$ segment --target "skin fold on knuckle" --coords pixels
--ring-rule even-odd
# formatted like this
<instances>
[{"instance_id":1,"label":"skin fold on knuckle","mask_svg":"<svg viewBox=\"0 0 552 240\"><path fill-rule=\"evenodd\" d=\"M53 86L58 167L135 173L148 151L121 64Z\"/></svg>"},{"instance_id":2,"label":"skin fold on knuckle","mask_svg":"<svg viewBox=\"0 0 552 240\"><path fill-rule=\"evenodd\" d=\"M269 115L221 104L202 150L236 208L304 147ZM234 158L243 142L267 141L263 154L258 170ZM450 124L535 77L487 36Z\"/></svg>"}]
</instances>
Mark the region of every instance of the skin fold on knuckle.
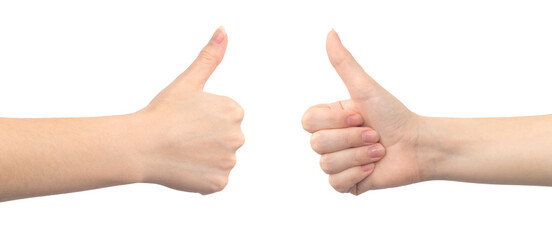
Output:
<instances>
[{"instance_id":1,"label":"skin fold on knuckle","mask_svg":"<svg viewBox=\"0 0 552 240\"><path fill-rule=\"evenodd\" d=\"M374 189L371 183L371 182L368 177L356 184L357 186L357 194L354 195L359 195L370 190Z\"/></svg>"},{"instance_id":2,"label":"skin fold on knuckle","mask_svg":"<svg viewBox=\"0 0 552 240\"><path fill-rule=\"evenodd\" d=\"M362 178L366 176L364 172L358 168L357 169L359 170L347 176L347 178L345 181L348 183L347 188L345 192L346 192L350 193L352 188L354 193L359 193L359 187L358 185Z\"/></svg>"},{"instance_id":3,"label":"skin fold on knuckle","mask_svg":"<svg viewBox=\"0 0 552 240\"><path fill-rule=\"evenodd\" d=\"M355 149L351 160L355 166L359 166L363 164L364 160L368 155L368 147L363 147Z\"/></svg>"},{"instance_id":4,"label":"skin fold on knuckle","mask_svg":"<svg viewBox=\"0 0 552 240\"><path fill-rule=\"evenodd\" d=\"M361 193L360 188L359 190L358 184L355 184L350 190L349 192L353 195L355 196L359 196Z\"/></svg>"},{"instance_id":5,"label":"skin fold on knuckle","mask_svg":"<svg viewBox=\"0 0 552 240\"><path fill-rule=\"evenodd\" d=\"M348 131L345 140L346 146L354 146L359 142L358 139L359 137L360 139L361 135L358 131L357 129L353 128Z\"/></svg>"},{"instance_id":6,"label":"skin fold on knuckle","mask_svg":"<svg viewBox=\"0 0 552 240\"><path fill-rule=\"evenodd\" d=\"M220 57L218 57L216 53L212 52L215 50L206 48L207 49L204 49L199 53L198 60L201 63L206 65L217 66L221 61Z\"/></svg>"}]
</instances>

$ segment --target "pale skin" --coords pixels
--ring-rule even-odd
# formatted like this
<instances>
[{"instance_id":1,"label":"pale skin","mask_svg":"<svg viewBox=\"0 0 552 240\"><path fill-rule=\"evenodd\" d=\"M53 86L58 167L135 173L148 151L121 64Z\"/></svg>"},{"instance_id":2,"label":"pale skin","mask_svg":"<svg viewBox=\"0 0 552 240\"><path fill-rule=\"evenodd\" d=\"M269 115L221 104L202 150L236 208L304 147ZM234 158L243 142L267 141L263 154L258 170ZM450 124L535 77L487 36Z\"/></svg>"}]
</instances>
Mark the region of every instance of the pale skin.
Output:
<instances>
[{"instance_id":1,"label":"pale skin","mask_svg":"<svg viewBox=\"0 0 552 240\"><path fill-rule=\"evenodd\" d=\"M202 92L204 84L223 58L227 43L226 33L219 28L193 64L143 109L135 113L116 116L88 118L32 119L0 119L0 201L86 190L117 185L143 182L159 184L179 190L208 194L222 190L227 184L230 171L236 163L235 152L245 142L240 126L244 110L234 101L229 98ZM552 142L552 115L513 118L463 119L432 118L416 115L368 76L341 43L336 33L332 31L328 34L327 49L330 61L348 88L351 99L311 107L305 114L302 121L304 128L312 134L311 144L314 150L322 155L320 163L323 170L330 175L330 184L338 191L357 195L369 190L400 186L428 180L447 180L501 184L552 185L552 149L548 147Z\"/></svg>"},{"instance_id":2,"label":"pale skin","mask_svg":"<svg viewBox=\"0 0 552 240\"><path fill-rule=\"evenodd\" d=\"M211 74L222 60L226 49L228 39L224 29L218 28L212 38L189 68L154 98L149 105L135 113L116 116L84 118L22 119L0 118L0 194L0 201L79 191L132 183L153 183L184 191L208 194L222 190L227 185L229 174L236 162L235 152L245 142L240 127L244 112L240 105L230 98L203 92L203 87Z\"/></svg>"},{"instance_id":3,"label":"pale skin","mask_svg":"<svg viewBox=\"0 0 552 240\"><path fill-rule=\"evenodd\" d=\"M347 192L357 195L370 190L394 187L430 180L446 180L481 183L552 186L552 115L524 117L467 119L423 117L412 112L367 74L342 44L336 32L332 30L327 37L327 51L330 61L349 91L351 98L331 104L321 104L309 108L303 116L302 123L305 130L312 133L311 144L314 150L321 154L320 165L329 176L330 184L339 192ZM358 143L363 139L361 129L374 129L379 137L362 146ZM379 155L366 150L367 146L377 147ZM380 143L386 150L379 149Z\"/></svg>"}]
</instances>

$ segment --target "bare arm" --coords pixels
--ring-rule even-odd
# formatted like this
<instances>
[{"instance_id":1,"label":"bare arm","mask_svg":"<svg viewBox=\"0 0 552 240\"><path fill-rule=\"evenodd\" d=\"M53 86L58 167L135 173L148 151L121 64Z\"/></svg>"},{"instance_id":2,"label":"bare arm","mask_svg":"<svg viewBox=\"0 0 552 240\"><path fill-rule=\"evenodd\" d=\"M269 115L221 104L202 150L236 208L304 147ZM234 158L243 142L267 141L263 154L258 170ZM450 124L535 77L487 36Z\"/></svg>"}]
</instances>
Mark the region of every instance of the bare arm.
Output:
<instances>
[{"instance_id":1,"label":"bare arm","mask_svg":"<svg viewBox=\"0 0 552 240\"><path fill-rule=\"evenodd\" d=\"M88 118L42 119L0 119L0 193L0 201L44 195L63 193L138 182L140 178L138 166L132 162L132 144L122 139L132 139L129 123L130 115L121 116Z\"/></svg>"},{"instance_id":2,"label":"bare arm","mask_svg":"<svg viewBox=\"0 0 552 240\"><path fill-rule=\"evenodd\" d=\"M243 116L243 109L234 101L227 97L202 92L204 84L223 58L227 43L227 36L223 29L218 29L209 42L189 68L154 98L148 106L138 112L126 115L90 118L38 119L0 119L0 201L85 190L124 184L142 182L159 184L179 190L207 194L222 190L227 184L230 171L236 163L235 151L245 142L240 127Z\"/></svg>"},{"instance_id":3,"label":"bare arm","mask_svg":"<svg viewBox=\"0 0 552 240\"><path fill-rule=\"evenodd\" d=\"M428 173L427 179L436 179L488 183L507 184L540 185L552 186L552 114L543 116L470 119L433 118L425 118L423 122L425 126L424 137L427 144L432 146L435 152L426 157L430 162L431 169Z\"/></svg>"},{"instance_id":4,"label":"bare arm","mask_svg":"<svg viewBox=\"0 0 552 240\"><path fill-rule=\"evenodd\" d=\"M374 162L373 170L361 179L348 170L331 171L330 182L336 190L343 192L343 186L353 184L350 193L359 194L369 190L395 187L430 180L447 180L484 183L541 185L552 186L552 115L527 117L468 119L422 117L407 109L401 102L388 92L366 73L342 44L335 30L328 34L326 47L330 61L349 91L351 99L340 101L344 111L359 113L363 120L361 126L371 128L379 134L380 143L385 149L385 156L380 160ZM332 119L335 113L319 111L315 108L309 108L303 118L303 125L306 130L313 133L312 146L330 146L347 140L347 136L336 134L337 129L322 130L312 127ZM357 162L359 154L342 157L339 162ZM314 148L318 152L322 154L322 162L330 152ZM335 180L339 174L348 176Z\"/></svg>"}]
</instances>

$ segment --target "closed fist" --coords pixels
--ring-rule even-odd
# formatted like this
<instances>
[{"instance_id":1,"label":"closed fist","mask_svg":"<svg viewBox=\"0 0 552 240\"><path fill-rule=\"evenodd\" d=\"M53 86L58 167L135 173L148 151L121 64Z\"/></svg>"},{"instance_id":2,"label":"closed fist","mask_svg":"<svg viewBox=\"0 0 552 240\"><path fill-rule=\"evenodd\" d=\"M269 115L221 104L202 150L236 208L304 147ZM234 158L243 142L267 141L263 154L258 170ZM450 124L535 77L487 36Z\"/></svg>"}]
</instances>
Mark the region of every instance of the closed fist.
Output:
<instances>
[{"instance_id":1,"label":"closed fist","mask_svg":"<svg viewBox=\"0 0 552 240\"><path fill-rule=\"evenodd\" d=\"M223 29L219 28L214 34L211 40L187 70L153 99L147 107L136 113L136 124L140 125L138 162L140 162L143 174L143 182L155 183L179 190L208 194L220 191L227 185L230 172L236 163L236 151L244 144L244 137L241 131L240 126L244 113L240 105L230 98L203 92L204 84L223 58L227 44L227 36Z\"/></svg>"},{"instance_id":2,"label":"closed fist","mask_svg":"<svg viewBox=\"0 0 552 240\"><path fill-rule=\"evenodd\" d=\"M365 179L374 171L375 163L381 159L385 154L385 148L379 142L380 138L377 132L371 128L362 126L364 120L361 115L355 112L351 102L347 100L328 104L321 104L313 106L306 111L302 119L302 124L304 129L312 134L311 139L311 146L315 152L321 155L320 162L320 166L325 173L329 174L329 183L337 192L358 194L360 192L358 188L358 183Z\"/></svg>"},{"instance_id":3,"label":"closed fist","mask_svg":"<svg viewBox=\"0 0 552 240\"><path fill-rule=\"evenodd\" d=\"M323 109L318 105L309 109L303 118L303 125L306 130L313 133L311 143L314 150L322 155L321 160L322 169L330 175L330 183L337 190L341 192L350 192L357 195L369 190L401 186L426 180L428 168L427 160L420 157L427 149L421 148L425 143L421 141L420 134L423 130L422 118L407 109L404 105L369 76L356 61L351 54L342 44L336 32L332 30L327 37L326 48L330 62L343 81L350 94L351 99L328 105Z\"/></svg>"}]
</instances>

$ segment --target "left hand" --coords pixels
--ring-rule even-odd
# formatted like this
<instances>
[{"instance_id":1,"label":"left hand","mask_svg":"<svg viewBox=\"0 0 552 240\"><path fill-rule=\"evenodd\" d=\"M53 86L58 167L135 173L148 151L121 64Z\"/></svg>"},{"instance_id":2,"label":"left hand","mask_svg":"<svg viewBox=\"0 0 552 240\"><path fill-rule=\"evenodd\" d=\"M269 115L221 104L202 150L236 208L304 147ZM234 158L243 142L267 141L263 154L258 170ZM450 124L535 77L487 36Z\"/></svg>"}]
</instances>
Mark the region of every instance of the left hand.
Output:
<instances>
[{"instance_id":1,"label":"left hand","mask_svg":"<svg viewBox=\"0 0 552 240\"><path fill-rule=\"evenodd\" d=\"M351 190L353 194L357 195L369 190L401 186L430 179L433 158L427 157L428 147L426 132L422 129L425 124L423 118L407 109L402 103L382 87L363 70L350 53L342 44L336 32L331 30L328 35L326 45L329 60L343 81L351 96L351 100L341 101L342 112L355 112L360 114L364 120L362 127L374 129L378 134L382 144L385 148L385 155L367 172L362 173L360 167L354 167L330 176L331 185L341 192L346 192L345 188L353 182L358 181ZM313 133L313 138L311 142L315 151L323 154L322 160L329 149L335 151L342 150L348 147L359 147L361 130L347 125L344 116L334 113L316 114L324 111L309 109L302 121L306 130ZM323 125L329 126L324 119L333 119L341 118L340 127L345 129L326 131L320 131ZM348 150L349 154L342 153L333 155L338 155L346 158L334 161L353 162L352 150ZM356 135L357 141L350 137ZM377 142L376 138L372 140L372 144ZM342 143L344 142L351 143L348 145Z\"/></svg>"}]
</instances>

